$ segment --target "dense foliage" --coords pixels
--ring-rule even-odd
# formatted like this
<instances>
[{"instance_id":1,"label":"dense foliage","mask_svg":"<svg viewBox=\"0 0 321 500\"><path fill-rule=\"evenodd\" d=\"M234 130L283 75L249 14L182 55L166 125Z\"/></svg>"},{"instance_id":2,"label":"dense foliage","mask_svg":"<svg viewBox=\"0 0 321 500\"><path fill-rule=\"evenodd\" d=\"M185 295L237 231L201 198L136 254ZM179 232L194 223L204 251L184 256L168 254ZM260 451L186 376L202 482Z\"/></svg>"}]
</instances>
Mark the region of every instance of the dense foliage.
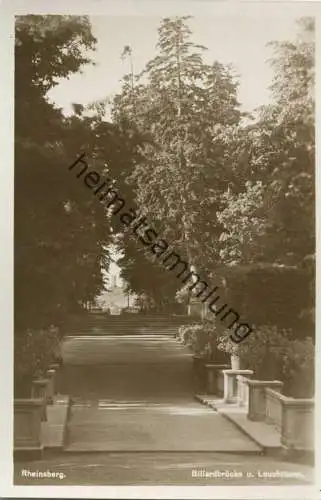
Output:
<instances>
[{"instance_id":1,"label":"dense foliage","mask_svg":"<svg viewBox=\"0 0 321 500\"><path fill-rule=\"evenodd\" d=\"M226 302L238 308L251 324L261 325L262 324L277 325L281 328L291 328L298 338L303 338L308 334L314 337L313 317L302 312L313 307L313 299L310 289L310 284L313 279L312 273L304 265L294 266L287 266L275 263L271 264L257 263L251 264L237 264L229 266L225 266L222 270L226 283Z\"/></svg>"},{"instance_id":2,"label":"dense foliage","mask_svg":"<svg viewBox=\"0 0 321 500\"><path fill-rule=\"evenodd\" d=\"M181 255L202 275L225 283L225 298L257 327L253 339L236 349L216 325L205 322L180 328L180 336L195 352L208 358L217 347L230 353L239 352L250 369L254 364L258 378L281 378L285 384L285 393L301 395L304 387L312 394L314 338L314 255L315 250L314 201L315 130L314 123L314 21L308 17L298 21L298 38L288 42L271 42L274 77L271 87L271 103L256 110L252 117L241 114L237 100L237 82L231 70L216 61L210 66L203 61L204 48L192 42L187 18L163 19L160 27L157 54L140 75L129 74L125 78L122 92L114 100L114 120L122 124L127 119L127 125L143 136L145 141L129 178L136 202ZM123 274L135 291L157 296L153 288L174 300L174 289L163 283L157 265L151 266L142 255L142 250L133 250L124 237Z\"/></svg>"},{"instance_id":3,"label":"dense foliage","mask_svg":"<svg viewBox=\"0 0 321 500\"><path fill-rule=\"evenodd\" d=\"M113 175L131 162L131 143L119 129L111 124L103 121L98 109L90 114L79 105L74 104L74 114L67 119L49 100L47 94L59 79L81 70L82 66L90 62L89 50L94 48L96 41L91 32L90 23L86 17L68 16L23 16L17 18L16 30L15 113L15 315L16 331L35 326L43 326L59 322L65 315L81 307L83 303L94 299L104 286L102 270L109 264L108 244L111 240L111 229L105 208L95 198L89 190L68 171L68 167L84 151L89 166L99 171Z\"/></svg>"},{"instance_id":4,"label":"dense foliage","mask_svg":"<svg viewBox=\"0 0 321 500\"><path fill-rule=\"evenodd\" d=\"M126 121L127 125L140 133L144 139L139 158L129 178L135 194L136 203L142 213L146 215L163 237L184 257L197 267L206 267L207 263L216 259L216 247L214 241L208 244L217 231L216 212L221 203L219 194L227 188L229 177L228 168L224 161L224 149L219 141L213 141L224 129L240 121L241 115L236 97L237 87L232 71L218 62L205 64L203 54L206 49L192 42L187 18L163 19L159 31L159 41L155 58L148 62L143 72L133 78L126 77L122 91L114 100L113 117L118 124ZM135 264L143 277L152 267L148 265L145 269L144 260L124 241L125 259ZM135 278L134 269L124 266L124 275L138 293L141 285L146 292L145 279L141 280L142 286ZM153 273L149 275L150 293L154 294L152 287L156 282L163 289L162 279L156 265ZM177 286L165 288L173 299Z\"/></svg>"},{"instance_id":5,"label":"dense foliage","mask_svg":"<svg viewBox=\"0 0 321 500\"><path fill-rule=\"evenodd\" d=\"M233 188L224 193L224 209L217 215L224 228L220 236L221 246L220 255L223 262L234 263L266 262L293 265L299 265L303 258L314 253L315 241L314 218L314 178L315 154L314 101L314 22L308 18L300 21L300 32L296 42L273 43L274 54L271 62L274 69L274 80L272 86L272 103L258 110L258 117L255 123L248 126L237 136L230 137L231 144L237 143L233 160L236 177ZM245 162L243 155L247 152Z\"/></svg>"},{"instance_id":6,"label":"dense foliage","mask_svg":"<svg viewBox=\"0 0 321 500\"><path fill-rule=\"evenodd\" d=\"M65 322L67 316L80 310L86 302L94 299L104 286L103 269L109 262L108 244L111 240L111 229L105 207L99 204L90 191L69 172L68 168L82 152L86 153L88 164L101 172L107 171L111 173L129 163L131 143L120 130L103 120L98 108L90 114L80 105L74 104L74 114L68 118L48 100L48 92L59 80L81 70L82 66L91 62L90 52L95 46L96 41L91 32L90 23L86 17L72 16L39 16L29 15L16 18L15 61L15 269L14 277L15 316L15 393L25 395L30 391L30 381L46 369L53 357L55 348L62 331L48 329L49 325L58 325Z\"/></svg>"},{"instance_id":7,"label":"dense foliage","mask_svg":"<svg viewBox=\"0 0 321 500\"><path fill-rule=\"evenodd\" d=\"M31 383L33 379L46 376L46 371L51 363L57 360L55 356L59 349L59 343L60 337L58 328L53 326L47 329L35 330L28 329L23 336L15 336L14 341L14 364L15 368L14 381L14 391L15 397L30 397L31 393Z\"/></svg>"},{"instance_id":8,"label":"dense foliage","mask_svg":"<svg viewBox=\"0 0 321 500\"><path fill-rule=\"evenodd\" d=\"M215 363L228 362L228 356L224 355L224 350L219 348L221 333L213 322L209 321L202 321L204 322L181 325L178 330L178 339L184 344L191 348L194 354L204 357L208 361L214 361Z\"/></svg>"},{"instance_id":9,"label":"dense foliage","mask_svg":"<svg viewBox=\"0 0 321 500\"><path fill-rule=\"evenodd\" d=\"M305 336L313 337L314 277L314 175L315 153L314 122L314 25L311 19L301 19L297 40L271 44L274 74L271 103L259 109L251 116L241 112L237 97L238 83L232 68L215 61L206 63L206 48L193 42L188 17L165 18L161 21L156 55L137 76L132 72L134 55L129 45L123 53L131 59L131 73L124 76L122 88L112 103L112 124L104 120L104 104L97 102L89 110L75 103L73 116L67 118L48 100L48 92L62 78L67 78L92 62L90 54L96 43L88 19L82 16L21 16L16 19L15 79L15 331L30 340L27 328L39 328L59 321L95 297L104 286L102 269L110 263L108 244L115 242L124 254L120 262L123 277L132 291L145 296L160 309L171 309L180 288L180 282L166 273L155 257L146 257L142 247L87 189L68 172L68 166L84 151L90 166L114 179L127 204L146 216L161 236L201 275L214 283L218 276L226 281L226 297L233 295L233 306L257 325L262 337L255 336L258 360L278 343L283 369L292 374L300 365L300 349L309 360L314 346ZM199 351L214 350L218 337L217 325L188 327L193 348ZM280 333L280 328L291 326L293 331L300 322L300 338ZM34 334L32 341L34 350L40 353L44 334ZM245 359L254 339L243 352Z\"/></svg>"},{"instance_id":10,"label":"dense foliage","mask_svg":"<svg viewBox=\"0 0 321 500\"><path fill-rule=\"evenodd\" d=\"M242 363L242 368L253 370L255 378L262 380L278 379L284 382L283 393L289 396L296 397L313 397L314 393L314 382L315 354L314 343L310 337L300 340L294 339L291 331L280 329L266 325L262 325L256 329L254 333L248 341L240 344L239 351Z\"/></svg>"},{"instance_id":11,"label":"dense foliage","mask_svg":"<svg viewBox=\"0 0 321 500\"><path fill-rule=\"evenodd\" d=\"M178 335L179 340L190 348L195 355L200 356L207 362L224 363L229 363L228 355L239 354L242 369L251 369L254 373L253 378L260 380L281 380L283 384L283 393L292 397L313 397L314 387L315 354L313 340L308 337L302 340L295 339L291 330L282 329L275 326L265 325L258 326L250 337L246 341L236 346L231 340L228 331L223 332L218 330L211 321L184 325L179 328Z\"/></svg>"},{"instance_id":12,"label":"dense foliage","mask_svg":"<svg viewBox=\"0 0 321 500\"><path fill-rule=\"evenodd\" d=\"M252 117L241 114L237 100L237 82L230 67L226 67L216 61L209 65L203 60L207 49L193 42L188 17L163 19L159 29L159 38L156 57L149 61L141 74L125 75L122 91L114 100L113 115L115 122L125 125L143 138L136 161L128 174L128 184L132 187L133 197L141 212L147 215L162 236L202 275L215 279L218 267L233 265L252 265L262 264L279 269L279 284L286 274L281 266L306 269L302 262L314 253L314 24L311 18L299 20L299 33L297 39L290 42L271 42L274 77L271 88L271 104L259 108ZM144 292L160 302L162 296L173 301L177 290L177 283L170 285L164 282L162 271L155 262L147 263L142 248L135 248L125 235L120 244L124 251L124 257L121 262L123 276L137 293ZM313 309L313 273L310 268L308 276L309 282L298 292L294 302L287 298L291 312L297 308L297 298L304 295L310 303L302 299L302 309ZM259 298L264 306L270 299L272 291L262 292ZM248 311L251 306L252 294L248 303L234 304L237 309L243 306ZM237 278L233 278L227 285L232 289ZM130 58L133 63L134 55L129 47ZM294 321L301 313L299 306Z\"/></svg>"}]
</instances>

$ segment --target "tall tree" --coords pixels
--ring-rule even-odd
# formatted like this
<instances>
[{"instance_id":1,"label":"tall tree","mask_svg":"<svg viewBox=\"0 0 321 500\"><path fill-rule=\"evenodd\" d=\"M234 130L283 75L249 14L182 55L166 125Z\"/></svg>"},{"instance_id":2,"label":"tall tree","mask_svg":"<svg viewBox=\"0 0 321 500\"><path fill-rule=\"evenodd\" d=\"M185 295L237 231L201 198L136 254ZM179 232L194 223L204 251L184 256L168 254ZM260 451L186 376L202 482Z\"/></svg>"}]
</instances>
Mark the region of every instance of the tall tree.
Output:
<instances>
[{"instance_id":1,"label":"tall tree","mask_svg":"<svg viewBox=\"0 0 321 500\"><path fill-rule=\"evenodd\" d=\"M237 135L233 167L235 174L235 187L224 195L225 207L218 216L223 226L220 255L224 262L277 262L281 264L299 264L306 256L314 253L315 240L314 217L314 176L315 154L314 123L314 24L312 19L306 18L299 21L300 31L295 42L272 43L273 55L271 62L274 69L274 76L271 88L272 94L272 104L261 108L258 121L247 128L247 138L242 132Z\"/></svg>"},{"instance_id":2,"label":"tall tree","mask_svg":"<svg viewBox=\"0 0 321 500\"><path fill-rule=\"evenodd\" d=\"M141 212L154 222L161 234L197 269L212 267L217 257L216 242L221 228L216 217L216 211L221 205L220 195L228 185L230 174L224 163L227 152L224 148L224 142L219 143L215 141L216 134L226 127L239 123L241 116L236 96L237 86L231 69L217 62L210 64L203 62L206 48L192 42L187 16L163 20L159 29L158 55L148 62L143 72L135 77L135 86L133 92L128 81L124 81L123 91L115 98L113 115L117 123L125 122L141 134L144 142L132 173L129 178L134 190L136 202Z\"/></svg>"},{"instance_id":3,"label":"tall tree","mask_svg":"<svg viewBox=\"0 0 321 500\"><path fill-rule=\"evenodd\" d=\"M68 167L83 150L91 152L95 137L93 128L100 126L94 119L84 118L78 110L74 117L65 119L61 111L48 101L47 93L60 79L80 70L82 65L91 62L83 53L94 47L95 41L87 18L74 16L22 16L17 18L16 27L15 76L15 317L16 329L55 322L60 314L80 306L82 302L92 299L103 286L102 266L109 260L105 249L110 237L106 215L103 208L68 172Z\"/></svg>"}]
</instances>

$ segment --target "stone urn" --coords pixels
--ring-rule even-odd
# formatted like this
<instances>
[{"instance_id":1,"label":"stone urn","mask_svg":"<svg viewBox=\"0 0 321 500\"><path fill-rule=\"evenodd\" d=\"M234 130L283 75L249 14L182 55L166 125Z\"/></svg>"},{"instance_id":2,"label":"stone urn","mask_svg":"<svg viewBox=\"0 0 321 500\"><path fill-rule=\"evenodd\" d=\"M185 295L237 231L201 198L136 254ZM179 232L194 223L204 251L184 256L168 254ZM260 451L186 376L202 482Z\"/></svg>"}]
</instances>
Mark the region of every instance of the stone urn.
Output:
<instances>
[{"instance_id":1,"label":"stone urn","mask_svg":"<svg viewBox=\"0 0 321 500\"><path fill-rule=\"evenodd\" d=\"M238 354L231 354L230 358L231 362L231 369L234 370L239 370L240 368L240 358Z\"/></svg>"}]
</instances>

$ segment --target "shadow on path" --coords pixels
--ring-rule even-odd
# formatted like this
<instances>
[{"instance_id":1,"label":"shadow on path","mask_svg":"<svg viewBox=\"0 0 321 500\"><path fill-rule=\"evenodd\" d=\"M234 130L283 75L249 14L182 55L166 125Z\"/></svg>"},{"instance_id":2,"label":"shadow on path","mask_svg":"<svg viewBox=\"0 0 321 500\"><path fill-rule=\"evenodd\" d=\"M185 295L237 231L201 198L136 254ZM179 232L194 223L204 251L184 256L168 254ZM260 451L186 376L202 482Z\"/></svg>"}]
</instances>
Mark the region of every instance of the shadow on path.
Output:
<instances>
[{"instance_id":1,"label":"shadow on path","mask_svg":"<svg viewBox=\"0 0 321 500\"><path fill-rule=\"evenodd\" d=\"M70 337L66 339L63 350L64 366L61 374L60 391L71 396L73 403L66 450L70 452L89 451L242 451L257 453L261 450L221 415L195 401L193 390L192 361L190 351L170 336L150 335L142 336L86 336Z\"/></svg>"}]
</instances>

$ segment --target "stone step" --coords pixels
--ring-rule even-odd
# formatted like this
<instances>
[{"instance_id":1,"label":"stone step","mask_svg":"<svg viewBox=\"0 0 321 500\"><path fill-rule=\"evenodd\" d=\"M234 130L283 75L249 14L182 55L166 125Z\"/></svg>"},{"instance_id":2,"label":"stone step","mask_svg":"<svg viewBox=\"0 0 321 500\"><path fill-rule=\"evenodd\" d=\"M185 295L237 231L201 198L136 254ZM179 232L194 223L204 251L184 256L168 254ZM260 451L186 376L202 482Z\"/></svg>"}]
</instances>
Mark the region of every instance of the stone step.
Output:
<instances>
[{"instance_id":1,"label":"stone step","mask_svg":"<svg viewBox=\"0 0 321 500\"><path fill-rule=\"evenodd\" d=\"M238 403L227 403L222 399L217 396L197 395L194 398L222 415L230 421L246 435L252 439L262 450L266 454L273 455L277 455L281 453L282 449L280 432L272 425L270 425L265 422L258 422L252 421L247 418L247 408L238 406Z\"/></svg>"},{"instance_id":2,"label":"stone step","mask_svg":"<svg viewBox=\"0 0 321 500\"><path fill-rule=\"evenodd\" d=\"M130 401L99 401L97 407L78 404L72 406L68 437L68 443L64 450L69 453L102 452L146 452L150 451L165 452L220 452L254 454L261 454L261 448L220 415L201 405L196 403L191 399L168 402L147 401L136 402Z\"/></svg>"}]
</instances>

